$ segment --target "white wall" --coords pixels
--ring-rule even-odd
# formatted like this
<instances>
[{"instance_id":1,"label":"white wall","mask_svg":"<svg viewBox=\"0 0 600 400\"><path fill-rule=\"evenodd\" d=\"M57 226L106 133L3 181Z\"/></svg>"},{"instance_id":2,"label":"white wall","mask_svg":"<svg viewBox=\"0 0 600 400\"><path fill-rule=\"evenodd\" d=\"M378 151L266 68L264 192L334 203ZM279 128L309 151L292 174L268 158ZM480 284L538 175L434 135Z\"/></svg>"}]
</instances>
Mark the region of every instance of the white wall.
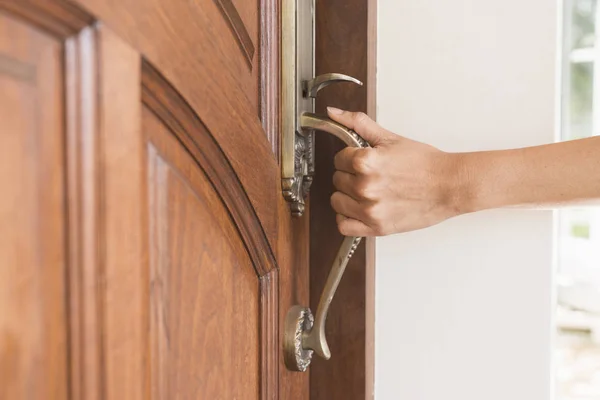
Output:
<instances>
[{"instance_id":1,"label":"white wall","mask_svg":"<svg viewBox=\"0 0 600 400\"><path fill-rule=\"evenodd\" d=\"M376 400L545 400L551 398L551 348L553 307L553 217L550 211L500 210L462 217L423 231L377 240L376 351ZM378 120L385 127L403 135L435 145L447 151L463 151L517 147L552 142L555 135L555 60L557 56L558 5L552 0L379 0L378 75Z\"/></svg>"}]
</instances>

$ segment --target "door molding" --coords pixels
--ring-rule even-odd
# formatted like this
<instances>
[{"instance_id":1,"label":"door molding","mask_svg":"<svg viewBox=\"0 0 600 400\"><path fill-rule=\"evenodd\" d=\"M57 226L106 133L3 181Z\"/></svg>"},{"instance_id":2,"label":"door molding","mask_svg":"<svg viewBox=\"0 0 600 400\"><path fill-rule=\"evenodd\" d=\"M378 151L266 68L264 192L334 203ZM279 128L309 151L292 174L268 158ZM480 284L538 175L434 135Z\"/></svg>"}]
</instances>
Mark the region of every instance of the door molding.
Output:
<instances>
[{"instance_id":1,"label":"door molding","mask_svg":"<svg viewBox=\"0 0 600 400\"><path fill-rule=\"evenodd\" d=\"M204 172L219 194L231 217L237 227L259 277L266 275L276 268L276 263L274 254L256 212L241 183L238 175L233 168L219 145L199 117L174 87L147 61L143 59L141 76L142 84L142 101L171 131L178 139Z\"/></svg>"}]
</instances>

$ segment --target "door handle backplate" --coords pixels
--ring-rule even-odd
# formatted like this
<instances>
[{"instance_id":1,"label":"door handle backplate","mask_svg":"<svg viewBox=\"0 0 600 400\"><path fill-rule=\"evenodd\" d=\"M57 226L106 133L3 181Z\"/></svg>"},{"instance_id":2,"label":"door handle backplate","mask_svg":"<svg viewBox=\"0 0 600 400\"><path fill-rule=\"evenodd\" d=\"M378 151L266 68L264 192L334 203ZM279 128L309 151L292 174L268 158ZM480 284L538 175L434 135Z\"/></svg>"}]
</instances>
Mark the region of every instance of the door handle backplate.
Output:
<instances>
[{"instance_id":1,"label":"door handle backplate","mask_svg":"<svg viewBox=\"0 0 600 400\"><path fill-rule=\"evenodd\" d=\"M314 162L314 129L301 126L301 119L305 113L314 113L315 107L314 99L319 91L332 83L347 82L362 85L360 81L350 76L339 73L328 73L315 77L314 58L314 26L315 0L282 0L282 59L281 63L282 73L282 93L281 100L282 124L281 157L282 179L282 191L285 198L289 203L291 212L296 218L303 215L305 207L305 200L310 189L315 171Z\"/></svg>"},{"instance_id":2,"label":"door handle backplate","mask_svg":"<svg viewBox=\"0 0 600 400\"><path fill-rule=\"evenodd\" d=\"M282 173L282 193L290 205L291 214L298 217L304 213L305 199L308 194L314 172L314 135L312 131L303 131L300 126L300 119L302 112L314 112L314 98L304 95L304 83L314 78L314 24L315 0L282 0L281 5L282 18L281 55L282 83L281 109L282 117L281 161Z\"/></svg>"},{"instance_id":3,"label":"door handle backplate","mask_svg":"<svg viewBox=\"0 0 600 400\"><path fill-rule=\"evenodd\" d=\"M345 237L336 255L318 304L316 315L314 316L309 308L297 305L290 309L286 317L284 332L284 357L286 365L290 370L305 371L311 361L314 352L324 359L329 359L331 355L325 333L325 325L330 305L349 261L361 240L361 237ZM361 148L368 147L368 143L352 130L327 118L310 113L303 113L300 120L302 129L308 129L318 132L325 132L336 136L348 146Z\"/></svg>"},{"instance_id":4,"label":"door handle backplate","mask_svg":"<svg viewBox=\"0 0 600 400\"><path fill-rule=\"evenodd\" d=\"M336 136L348 146L357 147L368 147L368 143L352 130L326 117L314 115L314 98L321 89L335 82L349 82L362 85L360 81L347 75L334 72L314 77L314 0L282 0L282 139L281 143L282 191L284 196L289 203L292 215L299 217L304 213L305 203L315 172L314 159L314 137L316 132L325 132ZM361 237L345 237L334 260L314 316L309 308L298 305L294 306L289 310L285 321L283 342L285 363L289 370L305 371L309 365L314 353L328 360L331 355L325 334L325 325L329 308L348 263L361 240Z\"/></svg>"}]
</instances>

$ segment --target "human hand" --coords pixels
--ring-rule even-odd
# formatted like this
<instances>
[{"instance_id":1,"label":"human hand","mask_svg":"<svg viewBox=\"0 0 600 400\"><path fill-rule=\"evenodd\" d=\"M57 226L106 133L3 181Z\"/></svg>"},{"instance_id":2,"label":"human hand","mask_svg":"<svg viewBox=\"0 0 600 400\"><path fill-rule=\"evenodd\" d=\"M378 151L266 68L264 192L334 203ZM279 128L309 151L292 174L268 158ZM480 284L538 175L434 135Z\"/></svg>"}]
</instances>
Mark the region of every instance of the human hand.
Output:
<instances>
[{"instance_id":1,"label":"human hand","mask_svg":"<svg viewBox=\"0 0 600 400\"><path fill-rule=\"evenodd\" d=\"M336 171L333 177L333 182L337 191L331 196L331 204L337 215L338 228L344 236L381 236L420 229L436 224L461 213L459 205L460 177L460 156L443 152L431 146L399 136L383 128L364 114L339 110L331 107L327 109L330 118L354 130L370 144L372 148L346 148L338 153L334 159Z\"/></svg>"}]
</instances>

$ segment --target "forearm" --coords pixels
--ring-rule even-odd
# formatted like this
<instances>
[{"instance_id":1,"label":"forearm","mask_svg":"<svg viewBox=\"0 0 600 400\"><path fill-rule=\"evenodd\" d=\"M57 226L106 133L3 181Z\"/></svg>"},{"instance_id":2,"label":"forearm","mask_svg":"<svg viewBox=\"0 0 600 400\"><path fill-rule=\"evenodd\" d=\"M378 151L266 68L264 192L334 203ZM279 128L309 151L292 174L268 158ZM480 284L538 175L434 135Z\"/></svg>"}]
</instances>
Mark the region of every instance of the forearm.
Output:
<instances>
[{"instance_id":1,"label":"forearm","mask_svg":"<svg viewBox=\"0 0 600 400\"><path fill-rule=\"evenodd\" d=\"M513 150L464 153L446 153L436 148L395 134L384 129L365 115L329 108L328 112L332 119L354 130L372 145L370 149L347 148L336 155L333 181L336 191L332 196L331 203L336 212L340 232L347 236L378 236L411 231L428 227L461 214L502 207L548 207L600 200L600 137Z\"/></svg>"},{"instance_id":2,"label":"forearm","mask_svg":"<svg viewBox=\"0 0 600 400\"><path fill-rule=\"evenodd\" d=\"M461 194L459 198L461 212L473 212L487 209L518 206L556 206L600 199L600 137L592 138L513 150L466 153L458 154L458 183Z\"/></svg>"}]
</instances>

